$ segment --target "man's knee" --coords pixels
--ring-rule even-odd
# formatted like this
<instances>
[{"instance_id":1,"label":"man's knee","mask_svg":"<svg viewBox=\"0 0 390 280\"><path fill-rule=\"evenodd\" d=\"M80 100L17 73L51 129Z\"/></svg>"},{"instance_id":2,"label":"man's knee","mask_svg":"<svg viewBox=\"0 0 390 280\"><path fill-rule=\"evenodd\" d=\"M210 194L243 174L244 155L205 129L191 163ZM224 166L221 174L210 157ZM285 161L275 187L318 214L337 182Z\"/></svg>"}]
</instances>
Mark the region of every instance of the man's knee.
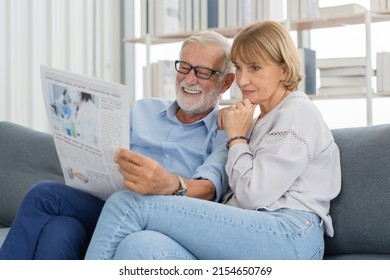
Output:
<instances>
[{"instance_id":1,"label":"man's knee","mask_svg":"<svg viewBox=\"0 0 390 280\"><path fill-rule=\"evenodd\" d=\"M78 239L83 240L86 236L85 230L82 224L76 219L72 217L62 216L55 216L46 224L42 232L43 235L46 232L56 240L63 241L70 240L76 240Z\"/></svg>"},{"instance_id":2,"label":"man's knee","mask_svg":"<svg viewBox=\"0 0 390 280\"><path fill-rule=\"evenodd\" d=\"M46 180L41 180L35 184L26 192L25 199L35 198L41 198L46 196L52 192L54 188L58 188L62 186L67 187L63 184L52 181Z\"/></svg>"},{"instance_id":3,"label":"man's knee","mask_svg":"<svg viewBox=\"0 0 390 280\"><path fill-rule=\"evenodd\" d=\"M63 216L56 216L51 219L48 222L44 227L41 233L37 250L37 259L83 259L89 242L88 236L82 224L75 218Z\"/></svg>"}]
</instances>

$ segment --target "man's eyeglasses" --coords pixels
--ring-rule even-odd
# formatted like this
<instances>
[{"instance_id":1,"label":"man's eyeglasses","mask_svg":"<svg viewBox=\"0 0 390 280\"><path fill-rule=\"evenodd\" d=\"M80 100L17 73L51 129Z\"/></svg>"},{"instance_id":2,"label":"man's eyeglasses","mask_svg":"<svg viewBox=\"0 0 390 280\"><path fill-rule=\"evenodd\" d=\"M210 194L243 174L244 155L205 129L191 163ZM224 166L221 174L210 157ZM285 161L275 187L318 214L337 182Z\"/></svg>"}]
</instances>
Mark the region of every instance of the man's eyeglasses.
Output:
<instances>
[{"instance_id":1,"label":"man's eyeglasses","mask_svg":"<svg viewBox=\"0 0 390 280\"><path fill-rule=\"evenodd\" d=\"M206 80L210 79L214 74L220 74L221 72L206 67L200 66L193 66L190 64L183 61L176 60L175 63L175 67L176 71L183 74L188 74L193 68L196 77Z\"/></svg>"}]
</instances>

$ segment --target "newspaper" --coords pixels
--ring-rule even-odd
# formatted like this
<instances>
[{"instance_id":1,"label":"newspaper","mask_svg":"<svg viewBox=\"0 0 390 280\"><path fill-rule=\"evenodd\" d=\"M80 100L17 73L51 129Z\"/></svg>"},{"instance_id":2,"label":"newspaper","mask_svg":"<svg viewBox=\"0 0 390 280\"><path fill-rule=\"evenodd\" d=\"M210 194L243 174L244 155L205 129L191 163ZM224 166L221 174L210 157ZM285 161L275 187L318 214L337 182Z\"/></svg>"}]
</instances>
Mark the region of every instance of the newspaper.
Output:
<instances>
[{"instance_id":1,"label":"newspaper","mask_svg":"<svg viewBox=\"0 0 390 280\"><path fill-rule=\"evenodd\" d=\"M129 148L129 96L128 89L123 85L71 73L41 65L41 76L44 99L47 114L66 184L70 186L91 194L105 201L112 193L123 188L123 178L113 160L117 147Z\"/></svg>"}]
</instances>

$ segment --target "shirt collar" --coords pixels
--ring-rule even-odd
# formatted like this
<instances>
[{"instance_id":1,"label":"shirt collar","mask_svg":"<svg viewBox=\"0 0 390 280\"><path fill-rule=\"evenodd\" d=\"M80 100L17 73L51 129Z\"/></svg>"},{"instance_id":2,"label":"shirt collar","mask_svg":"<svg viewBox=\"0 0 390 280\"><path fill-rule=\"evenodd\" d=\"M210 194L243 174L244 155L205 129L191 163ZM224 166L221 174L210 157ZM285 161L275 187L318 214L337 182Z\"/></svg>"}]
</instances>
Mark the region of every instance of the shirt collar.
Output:
<instances>
[{"instance_id":1,"label":"shirt collar","mask_svg":"<svg viewBox=\"0 0 390 280\"><path fill-rule=\"evenodd\" d=\"M213 110L205 117L201 119L194 123L192 124L200 123L198 122L203 122L208 130L210 132L217 123L217 120L219 108L219 104L217 103ZM171 120L175 122L180 123L176 116L176 113L179 108L179 106L176 100L175 101L171 103L168 107L164 108L160 113L160 115L166 114L167 117Z\"/></svg>"}]
</instances>

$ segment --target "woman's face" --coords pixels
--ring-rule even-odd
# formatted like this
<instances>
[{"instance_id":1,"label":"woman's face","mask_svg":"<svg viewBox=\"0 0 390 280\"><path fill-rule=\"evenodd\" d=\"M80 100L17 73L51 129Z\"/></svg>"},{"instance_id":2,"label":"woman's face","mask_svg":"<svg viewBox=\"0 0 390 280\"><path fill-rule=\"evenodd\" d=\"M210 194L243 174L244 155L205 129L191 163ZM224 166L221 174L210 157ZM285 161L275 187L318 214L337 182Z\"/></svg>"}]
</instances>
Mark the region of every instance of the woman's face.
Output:
<instances>
[{"instance_id":1,"label":"woman's face","mask_svg":"<svg viewBox=\"0 0 390 280\"><path fill-rule=\"evenodd\" d=\"M250 100L252 104L258 104L262 107L272 110L284 97L286 90L283 82L287 75L283 66L269 60L263 60L262 62L244 63L238 58L234 63L236 70L236 82L242 93L242 97Z\"/></svg>"}]
</instances>

